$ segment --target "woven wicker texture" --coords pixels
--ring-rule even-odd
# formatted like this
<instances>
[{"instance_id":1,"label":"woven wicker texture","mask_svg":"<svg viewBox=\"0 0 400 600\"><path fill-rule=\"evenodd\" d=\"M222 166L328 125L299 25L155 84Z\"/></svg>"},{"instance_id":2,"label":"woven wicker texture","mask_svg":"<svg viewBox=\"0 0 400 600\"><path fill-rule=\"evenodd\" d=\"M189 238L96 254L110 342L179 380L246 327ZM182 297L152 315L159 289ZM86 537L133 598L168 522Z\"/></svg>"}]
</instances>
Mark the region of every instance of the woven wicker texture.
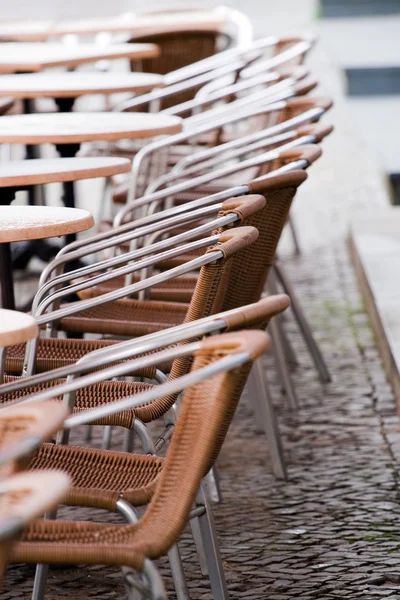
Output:
<instances>
[{"instance_id":1,"label":"woven wicker texture","mask_svg":"<svg viewBox=\"0 0 400 600\"><path fill-rule=\"evenodd\" d=\"M148 503L155 489L162 466L162 459L154 459L146 456L67 446L44 444L30 463L30 469L62 469L71 477L73 486L66 500L66 504L94 507L115 511L118 498L122 496L133 505L138 506ZM229 316L224 318L229 331L251 327L262 330L266 328L270 318L286 309L289 304L288 296L280 295L266 298ZM160 416L160 411L171 406L177 397L170 395L168 404L164 398L154 401L148 408L155 415ZM175 376L182 375L189 366L189 361L175 365ZM118 424L118 415L114 415L112 424Z\"/></svg>"},{"instance_id":2,"label":"woven wicker texture","mask_svg":"<svg viewBox=\"0 0 400 600\"><path fill-rule=\"evenodd\" d=\"M155 58L142 60L141 65L143 72L159 74L163 75L171 72L213 55L219 50L225 49L230 41L229 37L217 31L211 31L199 30L192 31L167 32L141 36L133 38L135 43L154 43L158 45L160 49L160 55ZM162 100L162 109L187 101L193 98L200 87L198 87L171 96ZM132 71L136 70L137 63L134 60L131 64Z\"/></svg>"},{"instance_id":3,"label":"woven wicker texture","mask_svg":"<svg viewBox=\"0 0 400 600\"><path fill-rule=\"evenodd\" d=\"M117 340L87 340L54 338L40 338L38 345L36 372L44 372L72 364L87 354L95 350L117 343ZM8 347L6 359L6 372L13 375L18 375L22 373L26 346L25 344ZM139 375L153 380L156 371L151 367L140 371Z\"/></svg>"},{"instance_id":4,"label":"woven wicker texture","mask_svg":"<svg viewBox=\"0 0 400 600\"><path fill-rule=\"evenodd\" d=\"M96 333L116 335L135 336L143 335L164 329L174 325L178 325L187 320L191 321L212 314L215 298L220 297L222 292L218 290L218 284L223 272L228 268L229 258L255 241L258 234L256 229L247 227L234 229L221 235L221 240L207 252L221 251L225 257L212 264L205 265L201 268L198 281L189 306L184 304L149 301L139 301L126 299L108 303L72 316L62 320L62 328L67 331ZM187 315L197 315L192 317Z\"/></svg>"},{"instance_id":5,"label":"woven wicker texture","mask_svg":"<svg viewBox=\"0 0 400 600\"><path fill-rule=\"evenodd\" d=\"M262 291L282 228L282 219L284 224L293 198L298 186L303 182L306 176L302 171L271 177L261 188L261 193L264 193L265 201L263 206L257 204L257 196L253 196L255 200L251 203L252 196L243 197L225 201L220 216L233 212L237 213L240 218L240 225L251 225L257 228L259 232L259 237L256 243L245 252L241 253L244 265L248 262L246 270L252 276L247 278L247 285L239 287L246 299L241 302L237 302L232 298L233 307L245 305L258 300ZM152 297L170 301L190 301L196 281L195 277L180 277L151 289ZM164 268L171 268L201 255L203 251L199 250L162 263L157 267ZM117 282L110 282L110 287L99 286L95 289L91 288L91 295L97 295L116 288ZM235 264L237 282L243 278L243 270L238 270ZM288 157L282 157L279 167L290 161L290 152ZM254 252L259 260L253 260L249 254ZM254 210L248 210L252 205Z\"/></svg>"},{"instance_id":6,"label":"woven wicker texture","mask_svg":"<svg viewBox=\"0 0 400 600\"><path fill-rule=\"evenodd\" d=\"M90 409L117 401L128 396L133 396L153 387L152 384L138 382L106 381L77 390L76 395L74 409L74 414ZM93 424L102 425L110 425L119 426L132 429L136 417L144 422L149 422L161 416L151 405L141 407L137 407L97 421ZM3 405L13 401L21 399L27 395L37 393L43 390L65 383L64 379L57 379L50 382L25 388L19 391L2 394L0 400ZM10 382L18 378L12 377L6 377L4 382ZM62 396L55 396L54 400L62 401Z\"/></svg>"},{"instance_id":7,"label":"woven wicker texture","mask_svg":"<svg viewBox=\"0 0 400 600\"><path fill-rule=\"evenodd\" d=\"M224 317L227 332L243 328L254 328L264 330L267 326L270 318L286 309L290 303L286 295L279 295L265 298L253 305L244 307L229 317ZM130 384L123 382L104 382L78 391L76 395L75 408L74 413L115 401L128 395L133 395L151 387L147 384L139 383ZM96 421L96 424L120 426L132 429L135 417L146 423L161 417L170 409L176 400L176 395L170 395L163 398L159 398L150 404L121 412L115 415ZM191 361L187 359L176 359L172 366L169 380L184 375L189 369ZM77 479L76 473L68 468L68 472L72 476L75 487L83 488L87 487L87 477L84 469L79 472L84 476L81 480ZM132 494L135 494L135 503L141 503L140 498L147 498L150 490L142 490L137 488L130 490L130 501L134 501ZM62 382L62 380L57 380L50 384L28 388L24 393L33 393ZM14 400L20 397L20 392L13 394L4 395L4 401ZM103 500L109 503L115 502L115 494L103 496ZM59 451L58 446L51 449L51 457L55 460ZM48 467L60 468L60 464L56 462L47 462ZM85 494L84 490L76 490L73 492L82 498ZM44 468L44 462L36 463L34 468ZM121 491L118 480L118 484L114 491ZM7 382L16 378L7 377ZM110 474L110 483L115 480ZM46 459L49 461L49 452ZM96 456L96 461L101 459ZM92 494L92 489L88 493Z\"/></svg>"},{"instance_id":8,"label":"woven wicker texture","mask_svg":"<svg viewBox=\"0 0 400 600\"><path fill-rule=\"evenodd\" d=\"M60 469L71 477L72 487L65 501L66 504L101 508L115 512L118 499L122 496L135 507L148 503L152 496L165 460L158 457L81 447L50 444L43 444L39 451L33 459L30 465L30 470L45 469Z\"/></svg>"},{"instance_id":9,"label":"woven wicker texture","mask_svg":"<svg viewBox=\"0 0 400 600\"><path fill-rule=\"evenodd\" d=\"M165 554L178 539L185 525L201 481L220 446L241 393L245 379L251 365L251 361L243 367L235 369L231 372L218 375L186 391L181 406L179 418L155 492L144 516L137 524L121 526L81 522L43 521L35 523L28 531L23 542L17 545L12 554L13 562L76 563L124 565L141 568L144 556L155 558ZM197 369L231 353L246 352L254 359L264 352L268 344L267 335L261 332L242 332L238 334L228 334L205 340L195 358L193 368Z\"/></svg>"}]
</instances>

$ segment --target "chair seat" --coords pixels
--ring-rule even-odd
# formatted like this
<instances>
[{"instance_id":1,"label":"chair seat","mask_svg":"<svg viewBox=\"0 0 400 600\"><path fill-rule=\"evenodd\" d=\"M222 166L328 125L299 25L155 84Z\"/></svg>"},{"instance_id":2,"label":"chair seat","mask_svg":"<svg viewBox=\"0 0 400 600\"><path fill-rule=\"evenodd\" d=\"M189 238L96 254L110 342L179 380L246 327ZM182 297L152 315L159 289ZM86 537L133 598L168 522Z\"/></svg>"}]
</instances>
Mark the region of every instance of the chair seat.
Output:
<instances>
[{"instance_id":1,"label":"chair seat","mask_svg":"<svg viewBox=\"0 0 400 600\"><path fill-rule=\"evenodd\" d=\"M123 399L129 396L133 396L152 388L153 384L138 382L110 381L106 381L80 389L76 393L75 403L73 412L75 414ZM144 422L149 422L160 417L164 414L162 403L162 399L158 399L153 404L123 411L115 415L110 416L97 421L93 424L101 425L118 426L132 429L136 418ZM1 394L0 404L6 404L12 401L19 400L29 394L33 394L57 385L63 384L67 380L60 379L30 387L20 391ZM14 381L20 378L5 376L5 383ZM60 396L53 399L61 401L62 397Z\"/></svg>"},{"instance_id":2,"label":"chair seat","mask_svg":"<svg viewBox=\"0 0 400 600\"><path fill-rule=\"evenodd\" d=\"M106 334L130 337L136 337L156 332L183 323L189 305L181 303L150 301L120 300L89 309L61 320L61 326L64 331L86 333Z\"/></svg>"},{"instance_id":3,"label":"chair seat","mask_svg":"<svg viewBox=\"0 0 400 600\"><path fill-rule=\"evenodd\" d=\"M73 339L51 338L41 338L38 342L38 346L36 368L36 372L44 372L73 364L78 360L90 352L118 343L118 340L87 340ZM8 348L6 359L6 373L14 375L20 375L23 368L26 344L19 344ZM155 369L151 367L141 371L137 376L142 376L153 380L155 373Z\"/></svg>"},{"instance_id":4,"label":"chair seat","mask_svg":"<svg viewBox=\"0 0 400 600\"><path fill-rule=\"evenodd\" d=\"M85 340L52 338L41 338L38 341L36 372L43 372L66 366L73 364L85 355L95 350L117 343L115 340ZM10 374L17 375L21 374L23 368L26 344L24 343L8 347L6 358L6 372Z\"/></svg>"},{"instance_id":5,"label":"chair seat","mask_svg":"<svg viewBox=\"0 0 400 600\"><path fill-rule=\"evenodd\" d=\"M52 521L48 520L34 522L24 534L23 541L15 545L11 553L9 562L19 563L72 564L86 564L119 566L124 565L142 571L146 555L147 557L145 540L139 535L134 535L141 532L135 525L111 525L86 522L62 521Z\"/></svg>"},{"instance_id":6,"label":"chair seat","mask_svg":"<svg viewBox=\"0 0 400 600\"><path fill-rule=\"evenodd\" d=\"M191 299L197 280L196 276L177 277L172 280L164 282L153 287L149 291L149 298L153 300L172 302L180 302L189 303ZM107 293L113 290L120 289L124 284L124 277L117 278L78 293L81 299L89 298ZM189 260L189 256L178 257L184 259L175 264L168 262L169 265L175 266ZM133 276L133 282L138 282L141 278L138 276ZM194 258L198 254L190 255L190 259Z\"/></svg>"},{"instance_id":7,"label":"chair seat","mask_svg":"<svg viewBox=\"0 0 400 600\"><path fill-rule=\"evenodd\" d=\"M160 457L66 445L47 444L43 444L30 463L30 470L57 469L66 473L72 478L72 485L65 501L67 505L83 506L115 511L118 499L122 497L134 506L138 506L148 503L152 495L162 468L164 459Z\"/></svg>"}]
</instances>

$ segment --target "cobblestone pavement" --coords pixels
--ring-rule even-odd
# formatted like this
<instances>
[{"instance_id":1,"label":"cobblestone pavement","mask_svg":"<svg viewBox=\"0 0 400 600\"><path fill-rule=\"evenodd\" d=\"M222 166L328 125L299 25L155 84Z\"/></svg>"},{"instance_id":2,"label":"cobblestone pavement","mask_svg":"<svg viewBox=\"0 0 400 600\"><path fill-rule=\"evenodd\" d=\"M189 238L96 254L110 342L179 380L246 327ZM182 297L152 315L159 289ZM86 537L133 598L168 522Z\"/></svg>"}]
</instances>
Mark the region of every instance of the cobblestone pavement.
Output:
<instances>
[{"instance_id":1,"label":"cobblestone pavement","mask_svg":"<svg viewBox=\"0 0 400 600\"><path fill-rule=\"evenodd\" d=\"M318 381L295 325L289 316L286 324L300 363L293 374L301 406L297 412L289 411L274 378L273 369L269 358L266 364L277 406L290 478L287 482L276 481L271 473L266 441L262 435L255 433L253 416L245 400L240 406L219 461L223 503L215 508L215 516L231 598L286 600L293 598L323 598L327 600L339 598L400 598L400 513L398 479L400 437L392 393L383 373L370 327L363 309L345 246L342 241L304 258L287 260L287 264L305 308L312 322L332 372L332 383L323 387ZM125 594L118 569L80 567L51 570L47 599L120 598ZM211 599L207 579L200 575L191 539L186 534L181 543L192 599ZM28 598L32 586L33 567L14 566L9 569L2 598ZM68 517L87 518L89 514L81 509L68 509ZM167 563L163 562L160 566L172 597ZM105 519L104 513L95 512L90 518Z\"/></svg>"}]
</instances>

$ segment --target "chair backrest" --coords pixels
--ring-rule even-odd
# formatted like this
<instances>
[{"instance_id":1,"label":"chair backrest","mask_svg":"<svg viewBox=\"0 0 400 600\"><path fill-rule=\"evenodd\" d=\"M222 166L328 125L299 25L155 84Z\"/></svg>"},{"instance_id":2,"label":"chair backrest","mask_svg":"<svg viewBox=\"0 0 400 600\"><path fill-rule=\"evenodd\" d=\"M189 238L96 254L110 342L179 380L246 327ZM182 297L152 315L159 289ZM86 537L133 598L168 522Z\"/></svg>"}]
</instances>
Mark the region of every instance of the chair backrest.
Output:
<instances>
[{"instance_id":1,"label":"chair backrest","mask_svg":"<svg viewBox=\"0 0 400 600\"><path fill-rule=\"evenodd\" d=\"M145 539L143 551L150 558L162 555L177 541L186 523L192 505L195 500L202 478L216 460L245 384L253 361L266 351L269 342L267 334L260 331L242 331L209 338L201 342L201 348L196 354L191 368L196 370L224 357L243 352L249 353L249 362L231 371L220 374L186 390L182 402L177 423L156 490L145 514L138 524L131 527L141 530L140 538Z\"/></svg>"},{"instance_id":2,"label":"chair backrest","mask_svg":"<svg viewBox=\"0 0 400 600\"><path fill-rule=\"evenodd\" d=\"M225 275L226 279L223 288L223 296L217 310L227 310L256 302L260 299L265 286L269 270L274 260L278 243L288 216L290 208L298 187L304 182L308 175L303 171L296 171L277 176L265 181L261 192L266 201L264 209L249 215L244 215L240 224L255 227L259 233L257 240L252 245L236 255L232 259L229 273ZM224 203L222 212L234 210L237 199L233 199Z\"/></svg>"},{"instance_id":3,"label":"chair backrest","mask_svg":"<svg viewBox=\"0 0 400 600\"><path fill-rule=\"evenodd\" d=\"M35 519L42 516L49 510L54 508L66 497L70 483L70 479L65 473L47 470L45 471L37 471L15 475L0 483L0 579L2 578L7 562L7 558L12 546L12 542L16 540L25 528Z\"/></svg>"},{"instance_id":4,"label":"chair backrest","mask_svg":"<svg viewBox=\"0 0 400 600\"><path fill-rule=\"evenodd\" d=\"M240 251L232 252L225 260L201 270L186 317L185 322L190 322L215 313L247 305L258 301L264 288L270 267L274 259L278 243L293 199L298 187L308 177L304 171L297 171L263 181L256 185L257 191L261 192L266 202L261 204L261 210L247 214L242 204L236 203L236 199L228 200L224 205L224 212L232 212L237 205L241 213L241 224L250 229L257 228L259 234L250 245L242 244ZM173 361L169 376L171 379L185 375L190 365L191 359L179 358ZM157 401L162 415L175 400L176 396L169 396ZM229 230L224 234L229 236L242 230L242 226L235 230ZM238 244L239 238L231 238L231 248ZM141 416L140 411L148 412L148 407L138 409L137 415ZM220 241L216 247L221 247Z\"/></svg>"},{"instance_id":5,"label":"chair backrest","mask_svg":"<svg viewBox=\"0 0 400 600\"><path fill-rule=\"evenodd\" d=\"M302 42L307 41L312 44L315 42L315 38L310 35L305 35L303 36L285 36L279 39L276 44L274 48L274 54L275 56L289 49L293 46ZM294 58L285 65L287 66L295 66L303 64L308 50L300 53Z\"/></svg>"},{"instance_id":6,"label":"chair backrest","mask_svg":"<svg viewBox=\"0 0 400 600\"><path fill-rule=\"evenodd\" d=\"M317 98L301 95L288 100L285 107L281 112L279 118L279 122L283 122L299 115L310 109L317 108L322 108L326 112L332 107L333 103L329 97L319 97Z\"/></svg>"},{"instance_id":7,"label":"chair backrest","mask_svg":"<svg viewBox=\"0 0 400 600\"><path fill-rule=\"evenodd\" d=\"M153 43L158 45L160 49L160 56L153 58L145 59L141 61L143 71L163 75L189 65L197 61L207 58L224 49L229 45L230 37L218 30L200 30L175 31L163 32L140 36L136 36L131 41L137 43ZM193 98L199 88L194 88L170 96L162 101L162 110ZM131 70L136 70L135 62L131 61Z\"/></svg>"},{"instance_id":8,"label":"chair backrest","mask_svg":"<svg viewBox=\"0 0 400 600\"><path fill-rule=\"evenodd\" d=\"M290 166L292 164L296 164L297 161L304 161L307 163L307 167L314 163L321 155L322 153L320 146L313 144L304 144L306 145L295 147L280 153L279 157L268 163L265 163L259 170L258 177L268 174L273 177L273 172L284 167Z\"/></svg>"}]
</instances>

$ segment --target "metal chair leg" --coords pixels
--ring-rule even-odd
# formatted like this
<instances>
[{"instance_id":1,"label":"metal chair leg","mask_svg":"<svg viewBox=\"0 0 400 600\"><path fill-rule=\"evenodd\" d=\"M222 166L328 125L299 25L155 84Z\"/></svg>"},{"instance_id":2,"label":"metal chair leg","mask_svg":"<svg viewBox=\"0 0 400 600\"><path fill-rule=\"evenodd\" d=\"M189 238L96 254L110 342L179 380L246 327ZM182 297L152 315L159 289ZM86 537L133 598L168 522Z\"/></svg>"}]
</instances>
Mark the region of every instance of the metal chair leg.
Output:
<instances>
[{"instance_id":1,"label":"metal chair leg","mask_svg":"<svg viewBox=\"0 0 400 600\"><path fill-rule=\"evenodd\" d=\"M137 436L142 446L144 453L147 454L155 455L156 451L155 446L148 433L145 425L139 419L135 419L133 429L134 432Z\"/></svg>"},{"instance_id":2,"label":"metal chair leg","mask_svg":"<svg viewBox=\"0 0 400 600\"><path fill-rule=\"evenodd\" d=\"M281 263L277 259L272 267L285 292L289 295L291 302L291 307L304 339L315 365L322 383L327 383L331 381L331 377L321 352L317 343L315 340L308 322L303 311L300 303L295 293L292 285Z\"/></svg>"},{"instance_id":3,"label":"metal chair leg","mask_svg":"<svg viewBox=\"0 0 400 600\"><path fill-rule=\"evenodd\" d=\"M149 559L145 559L144 563L144 567L143 571L149 584L150 588L151 595L150 596L151 600L168 600L163 583L158 571L154 565Z\"/></svg>"},{"instance_id":4,"label":"metal chair leg","mask_svg":"<svg viewBox=\"0 0 400 600\"><path fill-rule=\"evenodd\" d=\"M198 495L198 503L204 506L205 510L202 515L195 517L198 522L205 552L205 556L208 568L213 600L227 600L229 599L222 561L220 554L215 528L211 507L208 501L207 496L202 487Z\"/></svg>"},{"instance_id":5,"label":"metal chair leg","mask_svg":"<svg viewBox=\"0 0 400 600\"><path fill-rule=\"evenodd\" d=\"M37 564L34 581L32 593L32 600L43 600L44 598L46 587L49 569L49 564ZM57 515L57 509L54 509L45 514L44 518L49 520L56 519Z\"/></svg>"},{"instance_id":6,"label":"metal chair leg","mask_svg":"<svg viewBox=\"0 0 400 600\"><path fill-rule=\"evenodd\" d=\"M90 443L92 441L93 427L92 425L88 425L86 428L85 437L85 439L84 437L86 443Z\"/></svg>"},{"instance_id":7,"label":"metal chair leg","mask_svg":"<svg viewBox=\"0 0 400 600\"><path fill-rule=\"evenodd\" d=\"M187 588L185 576L178 547L176 543L170 550L168 554L174 586L176 592L177 600L190 600L189 594ZM117 502L116 507L117 511L121 514L128 523L132 524L137 523L138 519L136 511L133 506L121 497ZM129 588L128 593L129 600L132 596L132 600L136 597L143 597L137 595L140 593L129 583L129 579L127 576L130 571L124 571L124 577L127 588Z\"/></svg>"},{"instance_id":8,"label":"metal chair leg","mask_svg":"<svg viewBox=\"0 0 400 600\"><path fill-rule=\"evenodd\" d=\"M38 564L36 569L33 588L32 595L32 600L43 600L45 592L47 580L49 569L49 564Z\"/></svg>"},{"instance_id":9,"label":"metal chair leg","mask_svg":"<svg viewBox=\"0 0 400 600\"><path fill-rule=\"evenodd\" d=\"M263 420L261 404L261 398L259 388L258 375L255 368L254 363L249 375L245 390L248 399L254 414L255 427L256 433L266 433L264 421Z\"/></svg>"},{"instance_id":10,"label":"metal chair leg","mask_svg":"<svg viewBox=\"0 0 400 600\"><path fill-rule=\"evenodd\" d=\"M191 518L189 523L191 530L193 540L195 545L200 567L203 576L208 576L208 568L205 556L205 551L199 525L197 518Z\"/></svg>"},{"instance_id":11,"label":"metal chair leg","mask_svg":"<svg viewBox=\"0 0 400 600\"><path fill-rule=\"evenodd\" d=\"M298 239L296 228L293 220L291 216L289 215L288 219L288 223L291 233L295 251L295 255L299 256L301 254L301 250Z\"/></svg>"},{"instance_id":12,"label":"metal chair leg","mask_svg":"<svg viewBox=\"0 0 400 600\"><path fill-rule=\"evenodd\" d=\"M103 432L103 437L102 441L101 448L106 450L110 448L112 435L112 426L105 426Z\"/></svg>"},{"instance_id":13,"label":"metal chair leg","mask_svg":"<svg viewBox=\"0 0 400 600\"><path fill-rule=\"evenodd\" d=\"M124 436L123 449L124 452L130 452L130 453L134 451L134 431L130 429L126 429L124 432Z\"/></svg>"},{"instance_id":14,"label":"metal chair leg","mask_svg":"<svg viewBox=\"0 0 400 600\"><path fill-rule=\"evenodd\" d=\"M272 319L269 325L268 330L272 339L272 351L279 378L283 389L288 398L290 407L295 410L298 406L298 403L296 393L294 388L289 370L287 365L280 334L279 328L274 318Z\"/></svg>"},{"instance_id":15,"label":"metal chair leg","mask_svg":"<svg viewBox=\"0 0 400 600\"><path fill-rule=\"evenodd\" d=\"M287 336L284 329L283 324L285 313L280 314L275 316L274 321L276 321L280 332L280 336L282 343L282 347L288 364L294 365L298 364L296 356ZM269 273L267 285L268 291L271 295L279 294L276 278L275 270L272 268Z\"/></svg>"},{"instance_id":16,"label":"metal chair leg","mask_svg":"<svg viewBox=\"0 0 400 600\"><path fill-rule=\"evenodd\" d=\"M283 349L286 359L286 361L290 366L295 367L299 364L295 353L292 345L285 330L282 315L277 315L275 317L280 332L282 343Z\"/></svg>"},{"instance_id":17,"label":"metal chair leg","mask_svg":"<svg viewBox=\"0 0 400 600\"><path fill-rule=\"evenodd\" d=\"M276 477L280 479L287 479L287 473L283 455L280 435L275 413L269 388L265 370L263 366L261 357L253 364L254 380L254 390L259 399L257 403L259 407L259 413L263 428L266 434L273 472Z\"/></svg>"},{"instance_id":18,"label":"metal chair leg","mask_svg":"<svg viewBox=\"0 0 400 600\"><path fill-rule=\"evenodd\" d=\"M190 600L188 589L182 563L179 548L177 543L168 551L168 557L170 565L172 577L176 594L177 600Z\"/></svg>"},{"instance_id":19,"label":"metal chair leg","mask_svg":"<svg viewBox=\"0 0 400 600\"><path fill-rule=\"evenodd\" d=\"M144 586L136 580L135 573L133 570L127 567L122 567L122 571L124 579L125 587L127 595L126 596L127 600L143 600L147 597L148 598L150 594L145 594Z\"/></svg>"},{"instance_id":20,"label":"metal chair leg","mask_svg":"<svg viewBox=\"0 0 400 600\"><path fill-rule=\"evenodd\" d=\"M165 590L162 580L158 571L150 559L145 559L142 573L138 573L128 567L122 567L122 571L124 579L125 586L127 593L127 600L143 600L147 599L154 600L167 600L167 596Z\"/></svg>"},{"instance_id":21,"label":"metal chair leg","mask_svg":"<svg viewBox=\"0 0 400 600\"><path fill-rule=\"evenodd\" d=\"M220 488L219 477L218 471L216 466L213 466L204 478L204 482L208 497L212 503L220 503L222 500L222 496Z\"/></svg>"}]
</instances>

